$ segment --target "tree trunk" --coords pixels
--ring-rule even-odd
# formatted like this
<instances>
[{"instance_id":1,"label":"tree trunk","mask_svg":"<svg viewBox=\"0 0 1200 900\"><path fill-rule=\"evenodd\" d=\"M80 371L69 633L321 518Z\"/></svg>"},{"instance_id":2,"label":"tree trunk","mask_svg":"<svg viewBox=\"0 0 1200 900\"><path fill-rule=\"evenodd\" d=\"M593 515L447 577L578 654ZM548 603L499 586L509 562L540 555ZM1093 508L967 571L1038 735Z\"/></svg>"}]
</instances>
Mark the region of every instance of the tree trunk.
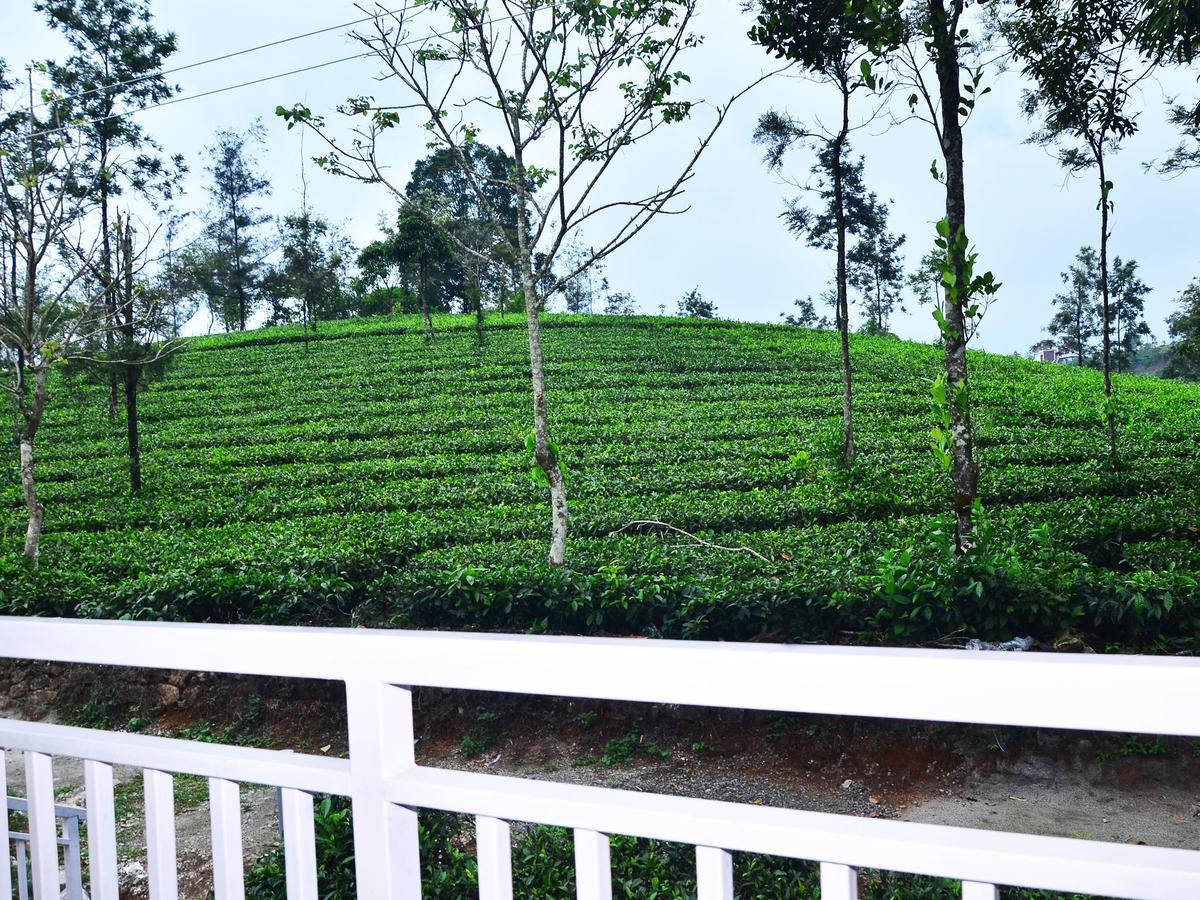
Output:
<instances>
[{"instance_id":1,"label":"tree trunk","mask_svg":"<svg viewBox=\"0 0 1200 900\"><path fill-rule=\"evenodd\" d=\"M842 126L833 144L833 182L836 226L837 256L836 276L837 286L837 311L842 373L843 465L848 467L852 465L855 453L853 423L853 388L849 344L847 267L846 260L846 234L847 228L843 187L842 153L845 140L849 130L849 86L842 82Z\"/></svg>"},{"instance_id":2,"label":"tree trunk","mask_svg":"<svg viewBox=\"0 0 1200 900\"><path fill-rule=\"evenodd\" d=\"M125 381L125 400L127 427L130 487L132 494L138 494L143 486L140 462L140 447L137 399L141 373L139 366L127 363L124 367Z\"/></svg>"},{"instance_id":3,"label":"tree trunk","mask_svg":"<svg viewBox=\"0 0 1200 900\"><path fill-rule=\"evenodd\" d=\"M1096 153L1101 189L1101 228L1099 258L1099 276L1102 305L1102 361L1105 404L1105 419L1110 460L1115 463L1117 456L1115 410L1113 404L1113 390L1111 372L1110 302L1108 279L1108 260L1107 255L1109 232L1109 205L1104 155L1102 150Z\"/></svg>"},{"instance_id":4,"label":"tree trunk","mask_svg":"<svg viewBox=\"0 0 1200 900\"><path fill-rule=\"evenodd\" d=\"M137 403L137 396L141 375L140 365L127 361L123 367L130 484L131 493L138 494L143 486L140 463L140 442ZM121 241L121 253L123 269L122 328L126 355L133 354L136 338L134 315L133 238L131 223L127 222Z\"/></svg>"},{"instance_id":5,"label":"tree trunk","mask_svg":"<svg viewBox=\"0 0 1200 900\"><path fill-rule=\"evenodd\" d=\"M959 289L953 297L947 290L944 308L945 325L944 353L949 401L951 448L951 480L953 485L957 548L961 553L970 547L973 529L972 510L977 494L978 466L974 454L966 349L967 345L966 324L961 293L965 260L956 238L966 235L965 214L965 184L963 142L959 111L961 78L958 39L958 6L952 15L942 0L928 0L933 25L935 65L939 87L942 128L942 149L945 165L946 217L949 227L951 262Z\"/></svg>"},{"instance_id":6,"label":"tree trunk","mask_svg":"<svg viewBox=\"0 0 1200 900\"><path fill-rule=\"evenodd\" d=\"M434 334L431 319L428 302L428 279L427 262L421 261L419 268L419 290L424 329L424 335L427 340L431 340Z\"/></svg>"},{"instance_id":7,"label":"tree trunk","mask_svg":"<svg viewBox=\"0 0 1200 900\"><path fill-rule=\"evenodd\" d=\"M99 154L98 154L101 226L102 232L101 261L106 317L105 346L110 355L113 348L113 330L117 325L117 306L110 231L109 206L109 186L106 173L107 157L107 137L102 133L99 138ZM116 419L118 399L117 372L110 368L108 372L108 413L110 420Z\"/></svg>"},{"instance_id":8,"label":"tree trunk","mask_svg":"<svg viewBox=\"0 0 1200 900\"><path fill-rule=\"evenodd\" d=\"M34 445L48 396L46 388L46 372L43 367L34 372L34 393L32 398L22 398L23 425L19 439L20 473L24 499L28 520L23 552L26 558L36 563L39 553L44 521L44 508L38 497L35 470Z\"/></svg>"},{"instance_id":9,"label":"tree trunk","mask_svg":"<svg viewBox=\"0 0 1200 900\"><path fill-rule=\"evenodd\" d=\"M483 327L484 325L484 319L482 307L482 292L477 283L474 289L474 302L475 324L476 335L478 344L482 346L484 339Z\"/></svg>"},{"instance_id":10,"label":"tree trunk","mask_svg":"<svg viewBox=\"0 0 1200 900\"><path fill-rule=\"evenodd\" d=\"M545 475L549 486L551 503L551 537L548 562L552 567L561 567L565 561L565 547L568 528L568 512L564 481L558 460L550 445L550 433L547 411L545 374L540 339L540 306L532 278L526 277L524 281L533 396L534 434L534 455L537 464Z\"/></svg>"}]
</instances>

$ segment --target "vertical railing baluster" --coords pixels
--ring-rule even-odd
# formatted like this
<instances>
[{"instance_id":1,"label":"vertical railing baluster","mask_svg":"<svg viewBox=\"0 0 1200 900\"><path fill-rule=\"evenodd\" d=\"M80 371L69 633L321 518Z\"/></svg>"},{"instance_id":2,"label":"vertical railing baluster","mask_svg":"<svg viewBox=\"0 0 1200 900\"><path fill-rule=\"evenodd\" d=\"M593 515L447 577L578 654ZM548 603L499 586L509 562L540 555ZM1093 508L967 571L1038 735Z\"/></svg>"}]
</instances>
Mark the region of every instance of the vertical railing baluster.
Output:
<instances>
[{"instance_id":1,"label":"vertical railing baluster","mask_svg":"<svg viewBox=\"0 0 1200 900\"><path fill-rule=\"evenodd\" d=\"M12 866L8 864L12 850L12 841L10 837L7 780L7 750L0 747L0 801L2 808L3 820L0 824L0 838L2 842L4 863L0 867L0 897L13 898L13 875Z\"/></svg>"},{"instance_id":2,"label":"vertical railing baluster","mask_svg":"<svg viewBox=\"0 0 1200 900\"><path fill-rule=\"evenodd\" d=\"M144 772L145 812L145 830L150 900L177 900L178 885L177 878L176 838L172 774L147 768Z\"/></svg>"},{"instance_id":3,"label":"vertical railing baluster","mask_svg":"<svg viewBox=\"0 0 1200 900\"><path fill-rule=\"evenodd\" d=\"M699 846L696 849L697 871L697 900L733 900L733 870L731 854L723 849Z\"/></svg>"},{"instance_id":4,"label":"vertical railing baluster","mask_svg":"<svg viewBox=\"0 0 1200 900\"><path fill-rule=\"evenodd\" d=\"M578 900L612 900L610 840L607 834L584 829L574 829L574 850L576 877L576 892Z\"/></svg>"},{"instance_id":5,"label":"vertical railing baluster","mask_svg":"<svg viewBox=\"0 0 1200 900\"><path fill-rule=\"evenodd\" d=\"M962 881L962 896L963 900L999 900L999 891L997 886L993 884L969 881Z\"/></svg>"},{"instance_id":6,"label":"vertical railing baluster","mask_svg":"<svg viewBox=\"0 0 1200 900\"><path fill-rule=\"evenodd\" d=\"M17 891L18 900L29 900L29 874L26 845L24 840L16 841L16 868L18 892Z\"/></svg>"},{"instance_id":7,"label":"vertical railing baluster","mask_svg":"<svg viewBox=\"0 0 1200 900\"><path fill-rule=\"evenodd\" d=\"M59 900L60 896L57 832L52 764L51 757L45 754L26 750L25 755L26 787L28 810L33 893L35 900Z\"/></svg>"},{"instance_id":8,"label":"vertical railing baluster","mask_svg":"<svg viewBox=\"0 0 1200 900\"><path fill-rule=\"evenodd\" d=\"M480 816L476 818L476 838L480 900L513 900L511 834L509 823L492 817Z\"/></svg>"},{"instance_id":9,"label":"vertical railing baluster","mask_svg":"<svg viewBox=\"0 0 1200 900\"><path fill-rule=\"evenodd\" d=\"M245 893L240 798L240 789L238 783L219 778L209 778L210 821L213 859L213 880L215 900L244 900Z\"/></svg>"},{"instance_id":10,"label":"vertical railing baluster","mask_svg":"<svg viewBox=\"0 0 1200 900\"><path fill-rule=\"evenodd\" d=\"M824 900L857 900L858 896L857 881L857 872L854 868L844 865L821 862L820 867L820 876L821 890L820 897Z\"/></svg>"},{"instance_id":11,"label":"vertical railing baluster","mask_svg":"<svg viewBox=\"0 0 1200 900\"><path fill-rule=\"evenodd\" d=\"M282 791L282 823L284 838L286 888L288 900L318 900L317 871L314 824L313 794L285 787Z\"/></svg>"},{"instance_id":12,"label":"vertical railing baluster","mask_svg":"<svg viewBox=\"0 0 1200 900\"><path fill-rule=\"evenodd\" d=\"M82 877L79 819L73 816L64 818L63 823L64 838L68 841L64 851L64 874L67 900L83 900Z\"/></svg>"},{"instance_id":13,"label":"vertical railing baluster","mask_svg":"<svg viewBox=\"0 0 1200 900\"><path fill-rule=\"evenodd\" d=\"M411 690L372 679L347 679L347 719L350 762L357 894L360 900L420 900L421 884L417 816L417 810L395 805L386 799L385 780L415 765Z\"/></svg>"},{"instance_id":14,"label":"vertical railing baluster","mask_svg":"<svg viewBox=\"0 0 1200 900\"><path fill-rule=\"evenodd\" d=\"M113 770L111 765L87 759L84 764L85 781L90 893L91 900L118 900L119 894L117 862L115 808L113 788Z\"/></svg>"}]
</instances>

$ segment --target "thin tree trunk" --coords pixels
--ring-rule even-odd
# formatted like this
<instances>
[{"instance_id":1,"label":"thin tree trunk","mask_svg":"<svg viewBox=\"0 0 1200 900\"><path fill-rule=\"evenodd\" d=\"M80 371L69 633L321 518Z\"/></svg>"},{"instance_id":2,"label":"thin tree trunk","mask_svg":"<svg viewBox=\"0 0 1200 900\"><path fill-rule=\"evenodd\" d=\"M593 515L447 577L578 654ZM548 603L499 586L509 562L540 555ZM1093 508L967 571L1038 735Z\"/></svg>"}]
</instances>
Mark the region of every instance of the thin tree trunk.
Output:
<instances>
[{"instance_id":1,"label":"thin tree trunk","mask_svg":"<svg viewBox=\"0 0 1200 900\"><path fill-rule=\"evenodd\" d=\"M953 298L947 290L944 312L945 322L944 356L948 386L951 445L951 480L953 485L956 526L956 547L960 553L970 547L973 530L972 512L977 493L978 467L974 454L967 362L967 333L961 294ZM957 5L952 16L942 0L928 0L934 31L935 65L939 86L942 127L942 150L945 164L946 212L951 247L955 248L958 236L966 236L963 139L959 114L961 76L957 30L958 26ZM952 249L952 263L956 283L962 288L965 262L962 252Z\"/></svg>"},{"instance_id":2,"label":"thin tree trunk","mask_svg":"<svg viewBox=\"0 0 1200 900\"><path fill-rule=\"evenodd\" d=\"M1099 148L1096 152L1101 190L1101 227L1099 261L1099 276L1102 305L1102 361L1105 402L1105 416L1108 446L1110 458L1115 463L1117 456L1115 411L1112 400L1113 392L1111 369L1110 302L1108 279L1108 259L1107 255L1109 232L1109 210L1105 163L1103 152Z\"/></svg>"},{"instance_id":3,"label":"thin tree trunk","mask_svg":"<svg viewBox=\"0 0 1200 900\"><path fill-rule=\"evenodd\" d=\"M517 235L520 258L519 262L526 312L533 400L534 436L534 458L548 482L551 504L551 536L547 564L556 568L565 565L565 550L569 521L564 479L557 456L552 447L547 409L545 371L541 345L540 324L541 303L536 291L536 282L532 266L533 249L529 244L529 232L526 189L526 172L524 164L520 120L515 114L510 121L515 146L514 173L517 192Z\"/></svg>"},{"instance_id":4,"label":"thin tree trunk","mask_svg":"<svg viewBox=\"0 0 1200 900\"><path fill-rule=\"evenodd\" d=\"M482 291L477 282L474 288L474 302L475 324L476 335L478 344L482 346L484 339L484 335L483 331L484 323L484 319L482 305Z\"/></svg>"},{"instance_id":5,"label":"thin tree trunk","mask_svg":"<svg viewBox=\"0 0 1200 900\"><path fill-rule=\"evenodd\" d=\"M547 410L545 372L540 340L540 321L539 304L532 277L525 279L526 310L533 393L534 435L534 454L537 464L545 475L549 486L551 503L551 537L548 561L552 567L561 567L565 561L565 547L568 528L568 512L564 481L558 460L550 445L550 434Z\"/></svg>"},{"instance_id":6,"label":"thin tree trunk","mask_svg":"<svg viewBox=\"0 0 1200 900\"><path fill-rule=\"evenodd\" d=\"M106 172L108 147L106 137L101 133L99 140L99 158L98 156L102 240L101 249L101 263L106 315L105 344L110 356L113 349L113 331L118 324L115 282L110 231L109 204L109 186ZM115 369L110 368L108 372L108 414L110 419L116 419L118 400L117 373Z\"/></svg>"},{"instance_id":7,"label":"thin tree trunk","mask_svg":"<svg viewBox=\"0 0 1200 900\"><path fill-rule=\"evenodd\" d=\"M24 499L28 520L23 552L26 558L34 562L38 559L44 523L44 508L38 497L35 470L34 443L40 426L48 394L46 388L46 372L43 367L34 372L34 393L32 398L22 398L23 425L19 439L20 473Z\"/></svg>"},{"instance_id":8,"label":"thin tree trunk","mask_svg":"<svg viewBox=\"0 0 1200 900\"><path fill-rule=\"evenodd\" d=\"M140 445L137 400L141 372L139 365L125 364L125 400L127 427L130 487L132 493L138 494L143 485L140 461Z\"/></svg>"},{"instance_id":9,"label":"thin tree trunk","mask_svg":"<svg viewBox=\"0 0 1200 900\"><path fill-rule=\"evenodd\" d=\"M427 262L421 261L419 268L419 290L424 329L424 335L427 340L433 339L433 329L428 302L428 281Z\"/></svg>"},{"instance_id":10,"label":"thin tree trunk","mask_svg":"<svg viewBox=\"0 0 1200 900\"><path fill-rule=\"evenodd\" d=\"M137 397L141 374L140 366L136 362L128 361L123 366L130 486L132 494L139 494L142 487L142 478L140 462L140 445ZM133 354L136 337L134 315L133 242L131 223L127 222L121 241L121 252L123 268L122 330L126 355Z\"/></svg>"},{"instance_id":11,"label":"thin tree trunk","mask_svg":"<svg viewBox=\"0 0 1200 900\"><path fill-rule=\"evenodd\" d=\"M847 467L852 465L855 453L853 422L853 387L849 344L847 267L846 262L846 234L847 228L844 199L842 157L844 143L849 130L849 87L843 80L842 87L842 126L833 144L833 178L837 249L836 279L837 283L837 308L842 374L843 465Z\"/></svg>"}]
</instances>

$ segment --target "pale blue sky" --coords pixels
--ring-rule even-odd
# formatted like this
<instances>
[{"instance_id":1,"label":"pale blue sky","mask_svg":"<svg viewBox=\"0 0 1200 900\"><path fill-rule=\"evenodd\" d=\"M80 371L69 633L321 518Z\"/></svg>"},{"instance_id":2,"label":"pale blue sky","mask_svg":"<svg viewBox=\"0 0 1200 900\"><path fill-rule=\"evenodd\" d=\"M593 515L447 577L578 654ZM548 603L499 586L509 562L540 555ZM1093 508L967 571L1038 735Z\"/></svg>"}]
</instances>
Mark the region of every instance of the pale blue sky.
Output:
<instances>
[{"instance_id":1,"label":"pale blue sky","mask_svg":"<svg viewBox=\"0 0 1200 900\"><path fill-rule=\"evenodd\" d=\"M784 198L796 192L762 167L760 150L749 140L759 113L774 106L805 118L829 109L829 90L799 79L779 76L742 99L707 153L687 191L688 213L660 220L610 259L608 275L615 289L631 291L643 310L672 309L678 297L695 284L727 317L775 322L795 297L818 293L830 278L830 255L805 248L785 231L778 217ZM1024 351L1040 337L1061 272L1081 245L1097 243L1096 200L1091 180L1068 182L1047 151L1021 143L1032 128L1019 113L1020 78L1001 75L967 130L968 223L983 264L1005 285L975 344L999 352ZM1195 237L1194 211L1200 198L1200 172L1170 180L1143 172L1142 162L1162 153L1175 141L1161 111L1164 93L1195 94L1195 77L1173 72L1144 90L1142 128L1114 163L1113 253L1140 261L1142 277L1155 289L1148 302L1148 320L1159 338L1178 292L1200 272L1200 246ZM266 210L279 214L298 205L300 148L297 132L287 132L272 114L276 105L301 100L324 112L352 93L398 96L395 85L375 83L371 61L354 61L144 113L139 118L169 151L183 153L192 167L183 208L203 206L201 152L214 130L264 119L270 137L260 159L275 188ZM350 3L301 0L278 2L215 0L151 0L157 23L179 33L178 65L355 18L360 14ZM930 245L934 221L940 217L941 189L927 171L938 150L929 127L913 121L880 133L861 133L855 144L866 156L869 187L894 200L893 229L908 235L906 254L911 268ZM702 0L697 27L707 40L688 65L697 94L715 99L729 95L773 62L744 36L750 20L729 0ZM190 94L350 55L359 47L336 31L177 74L174 79ZM359 245L376 236L378 216L393 206L381 188L353 184L310 170L309 195L312 206L344 226ZM0 54L15 68L29 59L64 55L61 40L48 30L27 0L4 0ZM683 125L630 159L611 189L672 176L671 161L689 149L697 128ZM394 131L387 149L394 167L403 174L424 151L425 134L415 128ZM916 309L893 323L902 336L931 340L935 329L927 310ZM790 173L803 178L811 159L801 151L789 159Z\"/></svg>"}]
</instances>

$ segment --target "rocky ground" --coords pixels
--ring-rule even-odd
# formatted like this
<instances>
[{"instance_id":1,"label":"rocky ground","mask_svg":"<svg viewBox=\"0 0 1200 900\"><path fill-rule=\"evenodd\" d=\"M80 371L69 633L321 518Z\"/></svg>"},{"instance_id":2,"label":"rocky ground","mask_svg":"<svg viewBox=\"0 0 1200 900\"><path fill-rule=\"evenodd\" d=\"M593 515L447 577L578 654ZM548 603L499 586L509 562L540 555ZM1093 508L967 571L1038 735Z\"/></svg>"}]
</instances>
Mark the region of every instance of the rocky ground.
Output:
<instances>
[{"instance_id":1,"label":"rocky ground","mask_svg":"<svg viewBox=\"0 0 1200 900\"><path fill-rule=\"evenodd\" d=\"M1200 848L1200 742L1142 736L1087 734L675 708L427 691L417 695L418 756L421 764L811 810L1098 840ZM55 667L15 666L0 670L0 695L6 716L334 754L345 753L343 710L336 686L270 680ZM181 897L206 897L212 886L205 780L185 776L176 779L177 832ZM124 893L131 898L146 896L141 780L136 770L118 768L116 789ZM279 838L275 796L270 788L247 786L242 795L244 848L247 866ZM55 761L56 793L60 803L83 805L81 762L60 758ZM6 753L10 793L23 793L23 767L20 752Z\"/></svg>"}]
</instances>

